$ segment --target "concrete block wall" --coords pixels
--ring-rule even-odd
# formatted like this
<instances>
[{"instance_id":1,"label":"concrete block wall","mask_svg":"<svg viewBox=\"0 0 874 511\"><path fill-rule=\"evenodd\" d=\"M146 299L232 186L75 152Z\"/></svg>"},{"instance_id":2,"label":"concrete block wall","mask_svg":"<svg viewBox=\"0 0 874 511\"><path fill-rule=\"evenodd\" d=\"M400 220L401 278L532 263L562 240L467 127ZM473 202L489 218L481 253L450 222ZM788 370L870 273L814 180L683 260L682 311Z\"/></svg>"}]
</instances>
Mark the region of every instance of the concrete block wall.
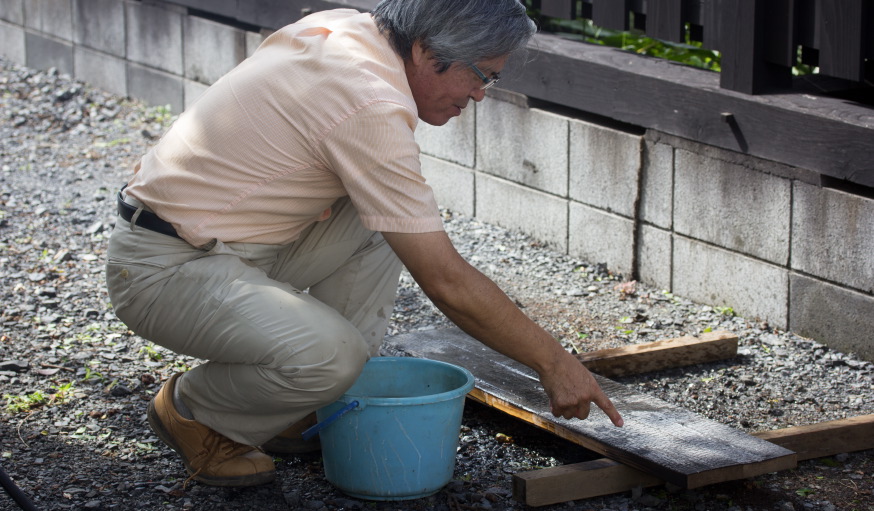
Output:
<instances>
[{"instance_id":1,"label":"concrete block wall","mask_svg":"<svg viewBox=\"0 0 874 511\"><path fill-rule=\"evenodd\" d=\"M490 91L489 97L443 127L422 126L416 133L423 155L423 171L442 205L508 228L525 232L557 249L593 263L606 263L611 269L701 303L730 307L748 319L757 319L874 360L874 268L874 198L820 186L816 169L797 169L654 132L624 130L528 107L526 98L504 91Z\"/></svg>"},{"instance_id":2,"label":"concrete block wall","mask_svg":"<svg viewBox=\"0 0 874 511\"><path fill-rule=\"evenodd\" d=\"M206 87L251 54L263 39L264 34L191 15L186 8L156 0L0 0L0 55L16 63L39 69L54 68L77 79L117 94L141 99L153 105L168 105L177 114L193 102Z\"/></svg>"},{"instance_id":3,"label":"concrete block wall","mask_svg":"<svg viewBox=\"0 0 874 511\"><path fill-rule=\"evenodd\" d=\"M526 96L490 89L488 100L470 107L442 128L420 124L416 135L422 149L422 171L443 206L508 228L523 231L559 250L702 303L731 307L746 318L756 318L874 360L874 271L874 200L870 191L854 194L821 186L816 169L793 168L657 133L613 126L529 106ZM192 15L187 9L158 0L0 0L0 55L33 68L54 68L104 89L181 111L213 82L255 50L269 30L254 31Z\"/></svg>"}]
</instances>

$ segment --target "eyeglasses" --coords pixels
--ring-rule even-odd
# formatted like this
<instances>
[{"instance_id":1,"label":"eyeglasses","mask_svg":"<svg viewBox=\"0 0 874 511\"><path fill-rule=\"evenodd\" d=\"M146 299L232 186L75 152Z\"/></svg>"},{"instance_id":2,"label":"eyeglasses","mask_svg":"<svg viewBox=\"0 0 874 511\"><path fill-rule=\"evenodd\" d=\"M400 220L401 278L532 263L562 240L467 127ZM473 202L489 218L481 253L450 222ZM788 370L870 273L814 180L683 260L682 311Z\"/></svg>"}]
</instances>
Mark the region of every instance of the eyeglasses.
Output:
<instances>
[{"instance_id":1,"label":"eyeglasses","mask_svg":"<svg viewBox=\"0 0 874 511\"><path fill-rule=\"evenodd\" d=\"M491 87L497 83L500 79L500 73L493 73L492 77L487 76L479 69L474 64L470 63L469 66L483 82L483 84L480 88L481 90L485 90Z\"/></svg>"}]
</instances>

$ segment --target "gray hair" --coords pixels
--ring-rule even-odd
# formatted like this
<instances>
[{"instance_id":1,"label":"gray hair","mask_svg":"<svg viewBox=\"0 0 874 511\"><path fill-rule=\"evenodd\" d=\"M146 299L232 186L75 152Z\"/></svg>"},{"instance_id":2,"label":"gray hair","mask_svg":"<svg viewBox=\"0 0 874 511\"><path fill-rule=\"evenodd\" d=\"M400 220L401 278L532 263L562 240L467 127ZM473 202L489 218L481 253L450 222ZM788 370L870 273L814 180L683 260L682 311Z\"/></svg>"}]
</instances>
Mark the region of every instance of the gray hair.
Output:
<instances>
[{"instance_id":1,"label":"gray hair","mask_svg":"<svg viewBox=\"0 0 874 511\"><path fill-rule=\"evenodd\" d=\"M413 45L417 40L427 49L432 51L437 64L438 72L444 72L453 62L472 63L508 55L525 46L536 30L534 22L527 16L525 7L517 0L382 0L372 12L380 31L387 36L394 49L405 60L410 58Z\"/></svg>"}]
</instances>

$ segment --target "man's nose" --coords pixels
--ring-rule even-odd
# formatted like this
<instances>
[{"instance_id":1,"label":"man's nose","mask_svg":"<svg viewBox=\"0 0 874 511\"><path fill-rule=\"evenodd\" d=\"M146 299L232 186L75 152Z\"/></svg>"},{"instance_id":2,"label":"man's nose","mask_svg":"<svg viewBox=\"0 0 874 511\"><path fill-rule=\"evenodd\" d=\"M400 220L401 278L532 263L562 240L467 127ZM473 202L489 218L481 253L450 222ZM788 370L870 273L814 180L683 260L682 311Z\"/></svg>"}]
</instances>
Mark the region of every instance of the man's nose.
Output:
<instances>
[{"instance_id":1,"label":"man's nose","mask_svg":"<svg viewBox=\"0 0 874 511\"><path fill-rule=\"evenodd\" d=\"M485 97L485 90L478 87L474 89L473 89L469 96L476 102L478 102L482 101Z\"/></svg>"}]
</instances>

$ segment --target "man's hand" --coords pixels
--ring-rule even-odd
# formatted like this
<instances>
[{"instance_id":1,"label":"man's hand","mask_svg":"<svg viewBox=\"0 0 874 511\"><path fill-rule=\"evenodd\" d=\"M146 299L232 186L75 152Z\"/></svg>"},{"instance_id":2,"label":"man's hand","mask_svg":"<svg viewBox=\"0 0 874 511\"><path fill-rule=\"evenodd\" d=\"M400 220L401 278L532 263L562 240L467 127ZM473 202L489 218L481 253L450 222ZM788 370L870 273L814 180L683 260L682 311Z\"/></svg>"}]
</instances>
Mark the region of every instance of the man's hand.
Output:
<instances>
[{"instance_id":1,"label":"man's hand","mask_svg":"<svg viewBox=\"0 0 874 511\"><path fill-rule=\"evenodd\" d=\"M621 427L624 422L618 411L600 387L590 372L571 354L564 352L557 362L555 368L542 374L540 379L550 400L553 415L557 417L586 419L590 412L590 403L594 403L605 412L615 426Z\"/></svg>"}]
</instances>

